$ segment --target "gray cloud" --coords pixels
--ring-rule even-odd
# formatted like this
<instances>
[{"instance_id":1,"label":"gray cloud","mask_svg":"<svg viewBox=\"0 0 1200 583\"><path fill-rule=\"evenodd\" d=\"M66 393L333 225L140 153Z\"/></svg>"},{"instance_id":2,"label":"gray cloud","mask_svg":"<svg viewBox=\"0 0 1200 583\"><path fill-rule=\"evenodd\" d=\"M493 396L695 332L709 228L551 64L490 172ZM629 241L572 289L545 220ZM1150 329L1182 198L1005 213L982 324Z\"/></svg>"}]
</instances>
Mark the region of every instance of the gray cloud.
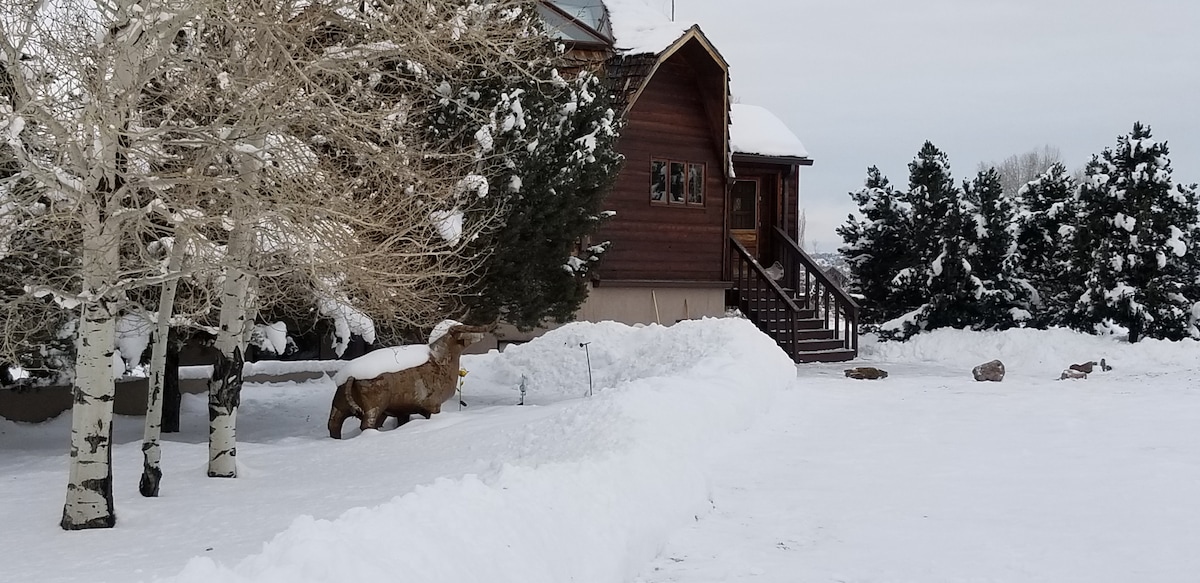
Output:
<instances>
[{"instance_id":1,"label":"gray cloud","mask_svg":"<svg viewBox=\"0 0 1200 583\"><path fill-rule=\"evenodd\" d=\"M897 184L907 183L907 165L926 138L948 153L957 178L969 177L980 161L994 161L1047 144L1058 147L1071 167L1079 167L1139 120L1151 124L1157 137L1169 141L1177 181L1200 182L1200 34L1200 3L1177 0L992 0L915 0L903 3L886 0L741 0L676 0L676 20L698 22L729 62L735 100L770 108L801 137L817 164L805 171L803 196L808 212L810 239L822 250L833 250L839 243L833 230L852 208L847 193L860 186L868 166L877 165Z\"/></svg>"}]
</instances>

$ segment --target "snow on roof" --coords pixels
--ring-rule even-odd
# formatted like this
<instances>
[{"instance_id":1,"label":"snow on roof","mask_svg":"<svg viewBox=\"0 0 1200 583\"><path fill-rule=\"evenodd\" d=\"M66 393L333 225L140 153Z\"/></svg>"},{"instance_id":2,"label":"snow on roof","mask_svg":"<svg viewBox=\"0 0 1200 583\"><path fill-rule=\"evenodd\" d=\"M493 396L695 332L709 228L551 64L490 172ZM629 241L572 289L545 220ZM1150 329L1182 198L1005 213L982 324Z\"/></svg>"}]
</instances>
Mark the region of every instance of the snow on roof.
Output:
<instances>
[{"instance_id":1,"label":"snow on roof","mask_svg":"<svg viewBox=\"0 0 1200 583\"><path fill-rule=\"evenodd\" d=\"M681 37L691 27L693 23L672 22L667 14L659 8L644 0L603 0L608 10L616 48L633 54L642 53L660 53Z\"/></svg>"},{"instance_id":2,"label":"snow on roof","mask_svg":"<svg viewBox=\"0 0 1200 583\"><path fill-rule=\"evenodd\" d=\"M776 116L767 109L757 106L738 104L731 105L730 146L733 153L808 158L808 152L797 136Z\"/></svg>"}]
</instances>

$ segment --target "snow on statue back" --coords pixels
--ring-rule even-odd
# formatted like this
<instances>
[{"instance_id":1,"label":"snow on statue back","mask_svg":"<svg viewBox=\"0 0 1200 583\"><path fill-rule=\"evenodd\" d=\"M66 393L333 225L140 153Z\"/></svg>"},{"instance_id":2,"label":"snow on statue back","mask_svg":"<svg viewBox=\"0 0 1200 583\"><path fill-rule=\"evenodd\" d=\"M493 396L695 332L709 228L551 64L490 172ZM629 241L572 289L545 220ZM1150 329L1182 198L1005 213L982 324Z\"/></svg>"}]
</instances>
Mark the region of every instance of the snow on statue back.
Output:
<instances>
[{"instance_id":1,"label":"snow on statue back","mask_svg":"<svg viewBox=\"0 0 1200 583\"><path fill-rule=\"evenodd\" d=\"M433 341L426 345L412 345L376 350L350 362L333 378L338 387L333 399L328 427L331 438L340 439L342 425L347 417L354 416L361 420L360 429L379 428L389 415L397 417L402 425L414 413L427 418L440 411L440 406L454 394L460 368L460 357L464 348L482 339L486 327L474 327L454 323L447 327L439 325L435 330L445 329L444 333L432 335Z\"/></svg>"}]
</instances>

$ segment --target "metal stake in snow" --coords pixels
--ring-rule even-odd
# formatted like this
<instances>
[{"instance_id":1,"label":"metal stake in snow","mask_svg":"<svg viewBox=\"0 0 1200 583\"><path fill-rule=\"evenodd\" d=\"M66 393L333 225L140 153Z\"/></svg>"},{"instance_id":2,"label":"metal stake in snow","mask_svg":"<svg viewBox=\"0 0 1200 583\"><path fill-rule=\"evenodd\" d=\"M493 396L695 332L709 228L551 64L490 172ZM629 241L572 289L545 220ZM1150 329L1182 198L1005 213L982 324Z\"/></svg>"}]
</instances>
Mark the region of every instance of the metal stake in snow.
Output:
<instances>
[{"instance_id":1,"label":"metal stake in snow","mask_svg":"<svg viewBox=\"0 0 1200 583\"><path fill-rule=\"evenodd\" d=\"M459 400L459 410L468 405L463 401L462 389L465 379L465 377L468 373L466 369L460 368L459 373L459 381L457 389Z\"/></svg>"},{"instance_id":2,"label":"metal stake in snow","mask_svg":"<svg viewBox=\"0 0 1200 583\"><path fill-rule=\"evenodd\" d=\"M580 347L582 347L585 351L585 357L587 361L589 377L589 390L587 396L592 396L593 390L592 370L590 363L590 354L588 350L588 346L591 342L580 343Z\"/></svg>"}]
</instances>

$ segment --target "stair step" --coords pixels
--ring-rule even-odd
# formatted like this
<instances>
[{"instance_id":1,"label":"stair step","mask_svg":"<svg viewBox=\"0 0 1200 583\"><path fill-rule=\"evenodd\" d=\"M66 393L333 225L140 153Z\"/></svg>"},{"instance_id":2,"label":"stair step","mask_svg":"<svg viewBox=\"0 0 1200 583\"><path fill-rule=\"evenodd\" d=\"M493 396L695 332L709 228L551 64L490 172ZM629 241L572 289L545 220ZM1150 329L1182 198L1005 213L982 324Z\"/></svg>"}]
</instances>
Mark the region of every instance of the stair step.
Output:
<instances>
[{"instance_id":1,"label":"stair step","mask_svg":"<svg viewBox=\"0 0 1200 583\"><path fill-rule=\"evenodd\" d=\"M843 349L845 345L844 339L799 339L794 343L785 335L784 337L776 338L777 343L786 349L794 344L797 352L817 352L829 350Z\"/></svg>"},{"instance_id":2,"label":"stair step","mask_svg":"<svg viewBox=\"0 0 1200 583\"><path fill-rule=\"evenodd\" d=\"M797 353L794 359L797 363L832 362L843 362L853 360L856 356L856 351L849 349L837 349L835 350L829 350Z\"/></svg>"},{"instance_id":3,"label":"stair step","mask_svg":"<svg viewBox=\"0 0 1200 583\"><path fill-rule=\"evenodd\" d=\"M789 316L791 312L788 310L765 310L753 311L749 313L760 320L773 322L780 321L784 322L788 321ZM796 318L806 320L813 319L817 319L817 313L813 310L802 310L796 312Z\"/></svg>"},{"instance_id":4,"label":"stair step","mask_svg":"<svg viewBox=\"0 0 1200 583\"><path fill-rule=\"evenodd\" d=\"M825 329L814 329L812 330L797 330L795 334L796 340L829 340L836 339L838 332L833 330ZM780 338L779 342L790 341L792 332L784 326L764 329L763 331L774 338Z\"/></svg>"}]
</instances>

